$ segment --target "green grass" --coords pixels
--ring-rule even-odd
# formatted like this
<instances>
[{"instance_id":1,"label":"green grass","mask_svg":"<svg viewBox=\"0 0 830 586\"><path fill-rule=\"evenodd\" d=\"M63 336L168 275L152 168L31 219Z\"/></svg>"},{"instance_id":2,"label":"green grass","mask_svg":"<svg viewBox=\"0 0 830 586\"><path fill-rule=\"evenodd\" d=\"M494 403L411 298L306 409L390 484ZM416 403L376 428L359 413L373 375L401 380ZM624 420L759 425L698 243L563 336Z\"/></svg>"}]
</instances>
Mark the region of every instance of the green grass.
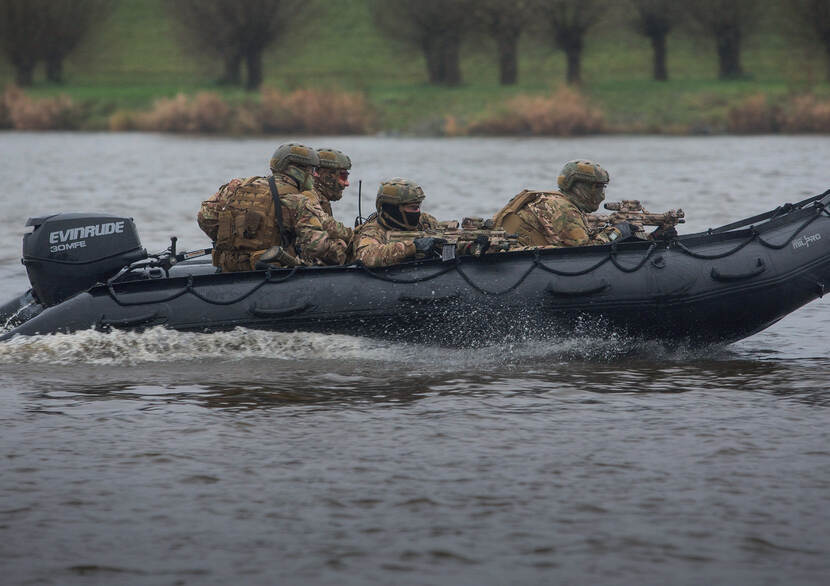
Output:
<instances>
[{"instance_id":1,"label":"green grass","mask_svg":"<svg viewBox=\"0 0 830 586\"><path fill-rule=\"evenodd\" d=\"M468 121L519 93L536 94L550 93L565 80L564 56L538 37L524 39L521 49L520 83L513 87L499 86L494 47L487 39L473 39L462 53L463 85L454 89L427 85L422 57L381 36L373 25L366 0L342 0L318 3L318 11L286 25L286 37L280 47L268 51L265 61L265 85L288 90L303 87L322 87L364 92L377 110L382 128L427 131L448 115ZM583 63L583 92L605 112L611 125L652 129L675 126L706 126L723 120L730 105L758 92L777 97L804 90L830 95L830 87L823 78L826 67L821 53L792 46L774 24L747 40L742 57L747 79L725 82L717 81L715 53L710 43L676 34L669 37L668 67L671 80L663 83L650 80L651 53L648 41L611 21L594 29L587 40ZM115 110L146 108L158 97L212 90L234 101L247 97L244 91L215 85L220 65L185 48L179 41L176 25L167 18L161 0L119 0L109 19L65 63L66 85L45 84L40 71L30 94L36 97L63 94L88 103L91 113L103 117ZM0 86L11 81L14 75L8 64L0 60Z\"/></svg>"}]
</instances>

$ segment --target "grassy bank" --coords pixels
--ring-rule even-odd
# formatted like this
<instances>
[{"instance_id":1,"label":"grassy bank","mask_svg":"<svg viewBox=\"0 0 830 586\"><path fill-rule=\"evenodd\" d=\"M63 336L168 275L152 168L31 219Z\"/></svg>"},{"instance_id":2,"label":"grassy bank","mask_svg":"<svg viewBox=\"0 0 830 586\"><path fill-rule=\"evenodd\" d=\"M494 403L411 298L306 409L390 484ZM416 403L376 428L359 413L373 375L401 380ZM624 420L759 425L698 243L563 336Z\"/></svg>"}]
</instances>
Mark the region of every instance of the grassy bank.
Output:
<instances>
[{"instance_id":1,"label":"grassy bank","mask_svg":"<svg viewBox=\"0 0 830 586\"><path fill-rule=\"evenodd\" d=\"M427 85L422 58L379 35L373 25L365 0L343 0L322 4L320 16L290 25L285 48L270 50L265 59L265 85L288 95L299 89L312 88L328 94L364 95L372 116L371 129L429 134L486 126L485 121L500 116L511 99L521 96L553 96L565 76L563 56L535 38L525 38L521 48L519 84L509 87L499 86L494 46L487 39L471 39L462 52L463 85L452 89ZM811 94L823 99L830 97L830 86L821 79L825 69L822 56L791 45L774 25L747 40L742 58L748 78L729 82L717 81L715 51L709 43L677 35L669 37L669 82L655 82L650 79L651 54L647 40L611 23L593 30L585 47L581 93L588 107L602 113L602 132L730 132L732 112L757 95L763 95L772 109L785 107L794 95ZM211 91L232 107L248 107L262 101L261 95L215 85L218 65L180 47L175 26L165 17L160 0L120 1L108 22L65 63L67 84L58 86L38 82L26 95L35 99L67 95L77 107L80 128L110 128L113 115L133 117L156 108L156 100ZM4 61L0 66L0 87L12 80L12 70Z\"/></svg>"}]
</instances>

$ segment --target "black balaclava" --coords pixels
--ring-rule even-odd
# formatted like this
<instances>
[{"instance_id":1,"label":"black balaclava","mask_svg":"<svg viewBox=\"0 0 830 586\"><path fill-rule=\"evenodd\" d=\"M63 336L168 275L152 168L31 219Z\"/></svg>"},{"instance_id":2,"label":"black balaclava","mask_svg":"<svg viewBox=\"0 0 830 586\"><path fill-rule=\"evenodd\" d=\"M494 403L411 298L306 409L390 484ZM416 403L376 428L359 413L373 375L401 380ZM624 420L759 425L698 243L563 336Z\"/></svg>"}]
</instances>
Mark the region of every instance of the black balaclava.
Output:
<instances>
[{"instance_id":1,"label":"black balaclava","mask_svg":"<svg viewBox=\"0 0 830 586\"><path fill-rule=\"evenodd\" d=\"M381 211L378 216L378 220L385 228L393 230L416 230L420 219L421 212L408 212L403 209L405 204L400 204L381 203Z\"/></svg>"}]
</instances>

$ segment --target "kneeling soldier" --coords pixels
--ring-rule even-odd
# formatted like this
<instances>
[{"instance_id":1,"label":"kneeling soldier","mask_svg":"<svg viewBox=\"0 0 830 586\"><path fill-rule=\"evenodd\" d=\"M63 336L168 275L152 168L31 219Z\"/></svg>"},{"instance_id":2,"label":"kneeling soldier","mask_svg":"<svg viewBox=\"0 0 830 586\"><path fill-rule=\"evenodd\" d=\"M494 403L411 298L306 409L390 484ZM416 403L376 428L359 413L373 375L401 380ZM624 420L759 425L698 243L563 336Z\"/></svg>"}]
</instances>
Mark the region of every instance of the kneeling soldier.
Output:
<instances>
[{"instance_id":1,"label":"kneeling soldier","mask_svg":"<svg viewBox=\"0 0 830 586\"><path fill-rule=\"evenodd\" d=\"M420 204L426 198L422 189L416 182L400 178L392 178L380 184L376 200L376 212L356 232L353 243L354 252L352 260L361 262L368 267L376 267L393 265L414 257L418 252L427 253L432 251L438 239L431 237L425 237L403 242L389 242L388 233L394 231L436 231L440 229L439 222L432 216L420 210Z\"/></svg>"}]
</instances>

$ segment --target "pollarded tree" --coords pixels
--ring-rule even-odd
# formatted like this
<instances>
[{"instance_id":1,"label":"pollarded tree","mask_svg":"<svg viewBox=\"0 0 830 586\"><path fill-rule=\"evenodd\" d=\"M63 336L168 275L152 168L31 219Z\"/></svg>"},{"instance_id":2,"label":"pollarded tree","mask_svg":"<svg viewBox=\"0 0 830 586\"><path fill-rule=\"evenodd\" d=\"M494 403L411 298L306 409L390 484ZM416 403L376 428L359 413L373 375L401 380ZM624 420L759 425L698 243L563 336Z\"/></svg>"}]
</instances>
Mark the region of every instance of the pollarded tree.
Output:
<instances>
[{"instance_id":1,"label":"pollarded tree","mask_svg":"<svg viewBox=\"0 0 830 586\"><path fill-rule=\"evenodd\" d=\"M384 35L393 40L418 49L424 54L429 83L453 86L461 84L460 54L461 44L471 25L470 12L475 4L475 0L373 0L370 6L376 25Z\"/></svg>"},{"instance_id":2,"label":"pollarded tree","mask_svg":"<svg viewBox=\"0 0 830 586\"><path fill-rule=\"evenodd\" d=\"M15 81L20 86L29 86L33 84L34 70L38 60L41 42L44 36L45 25L40 16L42 0L0 0L0 46L13 67L15 71Z\"/></svg>"},{"instance_id":3,"label":"pollarded tree","mask_svg":"<svg viewBox=\"0 0 830 586\"><path fill-rule=\"evenodd\" d=\"M700 31L714 38L719 64L718 78L723 79L733 79L741 77L744 73L741 61L741 50L744 39L757 25L759 12L759 4L757 0L696 0L686 4L686 10Z\"/></svg>"},{"instance_id":4,"label":"pollarded tree","mask_svg":"<svg viewBox=\"0 0 830 586\"><path fill-rule=\"evenodd\" d=\"M820 44L825 53L827 70L826 72L827 80L830 81L830 0L784 0L783 5L786 10L786 15L794 26L792 32L801 43L805 41Z\"/></svg>"},{"instance_id":5,"label":"pollarded tree","mask_svg":"<svg viewBox=\"0 0 830 586\"><path fill-rule=\"evenodd\" d=\"M292 24L298 25L302 9L309 4L306 0L167 0L168 9L187 32L191 42L200 50L221 59L223 63L224 73L223 81L238 84L241 80L241 66L244 62L246 73L245 87L250 90L259 88L263 79L263 68L262 57L265 50L282 39L283 33L289 30Z\"/></svg>"},{"instance_id":6,"label":"pollarded tree","mask_svg":"<svg viewBox=\"0 0 830 586\"><path fill-rule=\"evenodd\" d=\"M474 14L481 27L496 41L499 59L500 81L501 85L511 85L516 83L518 79L518 45L521 34L532 19L534 5L531 0L479 0L474 5Z\"/></svg>"},{"instance_id":7,"label":"pollarded tree","mask_svg":"<svg viewBox=\"0 0 830 586\"><path fill-rule=\"evenodd\" d=\"M46 66L46 76L49 81L57 83L63 83L63 61L79 44L88 33L94 25L101 23L110 10L111 0L61 0L44 2L41 15L45 28L45 32L41 46L42 57Z\"/></svg>"},{"instance_id":8,"label":"pollarded tree","mask_svg":"<svg viewBox=\"0 0 830 586\"><path fill-rule=\"evenodd\" d=\"M589 29L599 22L603 13L601 0L543 0L539 6L539 17L554 42L555 47L564 51L566 58L567 70L566 79L569 84L581 83L581 60L585 37Z\"/></svg>"},{"instance_id":9,"label":"pollarded tree","mask_svg":"<svg viewBox=\"0 0 830 586\"><path fill-rule=\"evenodd\" d=\"M667 56L667 36L672 29L678 17L677 0L628 0L633 10L633 16L631 23L636 32L650 39L653 51L653 78L658 81L668 81Z\"/></svg>"},{"instance_id":10,"label":"pollarded tree","mask_svg":"<svg viewBox=\"0 0 830 586\"><path fill-rule=\"evenodd\" d=\"M32 85L36 64L43 60L46 64L47 78L54 82L61 82L63 75L63 61L91 31L94 24L101 21L107 11L110 0L0 0L0 46L15 69L16 82L21 86Z\"/></svg>"}]
</instances>

